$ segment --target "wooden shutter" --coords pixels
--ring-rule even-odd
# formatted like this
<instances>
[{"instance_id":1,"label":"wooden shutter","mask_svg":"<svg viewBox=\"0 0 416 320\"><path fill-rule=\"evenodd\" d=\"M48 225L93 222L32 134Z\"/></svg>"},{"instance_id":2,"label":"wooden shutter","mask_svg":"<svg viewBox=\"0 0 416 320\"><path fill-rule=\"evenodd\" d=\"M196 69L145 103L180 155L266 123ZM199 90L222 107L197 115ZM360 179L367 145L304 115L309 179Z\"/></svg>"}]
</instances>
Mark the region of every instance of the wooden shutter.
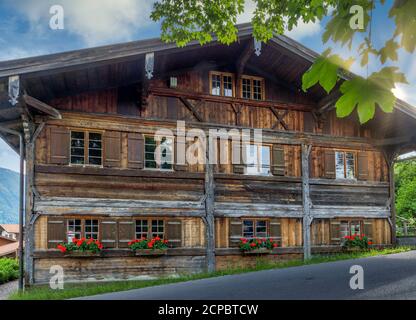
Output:
<instances>
[{"instance_id":1,"label":"wooden shutter","mask_svg":"<svg viewBox=\"0 0 416 320\"><path fill-rule=\"evenodd\" d=\"M182 245L182 224L181 220L169 220L167 221L166 222L166 239L167 237L169 247L181 247Z\"/></svg>"},{"instance_id":2,"label":"wooden shutter","mask_svg":"<svg viewBox=\"0 0 416 320\"><path fill-rule=\"evenodd\" d=\"M332 150L325 150L324 155L324 177L330 179L334 179L335 177L335 152Z\"/></svg>"},{"instance_id":3,"label":"wooden shutter","mask_svg":"<svg viewBox=\"0 0 416 320\"><path fill-rule=\"evenodd\" d=\"M341 243L341 239L340 230L341 222L339 221L330 221L330 243L333 244L339 244Z\"/></svg>"},{"instance_id":4,"label":"wooden shutter","mask_svg":"<svg viewBox=\"0 0 416 320\"><path fill-rule=\"evenodd\" d=\"M368 180L368 153L366 152L359 152L358 155L358 179L361 180Z\"/></svg>"},{"instance_id":5,"label":"wooden shutter","mask_svg":"<svg viewBox=\"0 0 416 320\"><path fill-rule=\"evenodd\" d=\"M235 218L230 218L229 233L230 233L229 238L229 246L232 247L236 247L238 246L243 234L242 231L243 226L243 222L241 219Z\"/></svg>"},{"instance_id":6,"label":"wooden shutter","mask_svg":"<svg viewBox=\"0 0 416 320\"><path fill-rule=\"evenodd\" d=\"M104 149L105 153L104 158L104 166L109 167L121 167L121 133L113 131L106 131L104 134Z\"/></svg>"},{"instance_id":7,"label":"wooden shutter","mask_svg":"<svg viewBox=\"0 0 416 320\"><path fill-rule=\"evenodd\" d=\"M128 136L128 166L129 168L138 169L143 169L144 165L144 139L142 134L136 133L129 133Z\"/></svg>"},{"instance_id":8,"label":"wooden shutter","mask_svg":"<svg viewBox=\"0 0 416 320\"><path fill-rule=\"evenodd\" d=\"M49 163L54 164L69 164L70 140L70 132L67 128L57 127L50 127L50 152Z\"/></svg>"},{"instance_id":9,"label":"wooden shutter","mask_svg":"<svg viewBox=\"0 0 416 320\"><path fill-rule=\"evenodd\" d=\"M174 160L175 158L174 165L174 170L177 171L187 171L188 165L187 167L186 160L186 146L187 146L185 141L176 140L176 148L174 154ZM183 156L185 159L185 164L178 164L177 161L178 163L177 159L179 154L178 150L182 150L179 152L185 151L185 153Z\"/></svg>"},{"instance_id":10,"label":"wooden shutter","mask_svg":"<svg viewBox=\"0 0 416 320\"><path fill-rule=\"evenodd\" d=\"M281 224L280 219L271 219L269 223L269 230L270 238L277 242L278 242L279 245L281 245Z\"/></svg>"},{"instance_id":11,"label":"wooden shutter","mask_svg":"<svg viewBox=\"0 0 416 320\"><path fill-rule=\"evenodd\" d=\"M245 172L245 166L243 162L242 151L242 150L240 142L233 142L232 145L233 172L236 174L244 174ZM234 165L234 162L237 162L238 156L239 154L239 163L235 163Z\"/></svg>"},{"instance_id":12,"label":"wooden shutter","mask_svg":"<svg viewBox=\"0 0 416 320\"><path fill-rule=\"evenodd\" d=\"M66 235L66 228L65 219L60 217L49 217L48 220L47 226L47 230L48 248L56 248L59 243L63 243L67 242Z\"/></svg>"},{"instance_id":13,"label":"wooden shutter","mask_svg":"<svg viewBox=\"0 0 416 320\"><path fill-rule=\"evenodd\" d=\"M285 174L285 155L283 146L277 145L273 145L272 152L272 174L278 176L284 176Z\"/></svg>"},{"instance_id":14,"label":"wooden shutter","mask_svg":"<svg viewBox=\"0 0 416 320\"><path fill-rule=\"evenodd\" d=\"M100 238L104 248L115 248L117 245L117 222L114 220L103 219L105 220L101 220L100 227Z\"/></svg>"},{"instance_id":15,"label":"wooden shutter","mask_svg":"<svg viewBox=\"0 0 416 320\"><path fill-rule=\"evenodd\" d=\"M127 248L128 246L128 242L129 242L134 239L135 239L135 220L123 220L118 222L118 244L119 248Z\"/></svg>"},{"instance_id":16,"label":"wooden shutter","mask_svg":"<svg viewBox=\"0 0 416 320\"><path fill-rule=\"evenodd\" d=\"M363 232L366 237L371 241L373 241L373 225L371 220L364 220L363 225Z\"/></svg>"},{"instance_id":17,"label":"wooden shutter","mask_svg":"<svg viewBox=\"0 0 416 320\"><path fill-rule=\"evenodd\" d=\"M310 112L305 112L303 113L304 125L304 132L308 132L313 133L315 128L315 120L313 114Z\"/></svg>"}]
</instances>

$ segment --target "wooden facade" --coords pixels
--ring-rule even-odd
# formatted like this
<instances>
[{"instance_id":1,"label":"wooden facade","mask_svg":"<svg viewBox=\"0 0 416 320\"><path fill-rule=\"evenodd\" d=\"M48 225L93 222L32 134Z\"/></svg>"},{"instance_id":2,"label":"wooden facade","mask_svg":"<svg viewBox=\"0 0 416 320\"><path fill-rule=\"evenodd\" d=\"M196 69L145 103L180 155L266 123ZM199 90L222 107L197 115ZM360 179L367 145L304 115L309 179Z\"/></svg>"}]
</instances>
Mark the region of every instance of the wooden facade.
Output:
<instances>
[{"instance_id":1,"label":"wooden facade","mask_svg":"<svg viewBox=\"0 0 416 320\"><path fill-rule=\"evenodd\" d=\"M22 61L22 84L27 94L33 96L56 113L35 103L25 106L28 113L26 157L28 173L26 243L26 261L27 281L31 284L48 282L50 265L63 265L67 281L90 280L130 279L225 268L256 263L256 257L242 255L238 248L239 239L248 235L244 225L264 225L266 236L277 240L279 247L263 259L277 260L303 257L308 248L312 253L340 251L343 236L350 233L352 228L368 235L376 246L391 245L394 241L394 221L391 177L392 145L381 142L395 137L382 137L374 125L360 126L354 115L344 120L337 118L332 107L323 109L322 105L329 98L316 88L305 94L299 90L300 76L310 65L311 53L290 40L263 45L263 53L257 58L248 44L253 41L249 31L241 30L241 43L224 48L215 43L201 49L197 46L181 49L144 41L135 49L143 51L128 56L127 49L120 46L117 58L103 52L100 59L91 51L80 51L76 66L71 57L65 58L53 69L53 55L44 70L31 70L31 65ZM180 136L177 130L177 121L185 121L186 131L198 129L207 134L210 129L237 130L262 129L262 144L270 154L267 174L247 174L248 169L231 161L235 150L230 137L224 140L224 146L215 157L225 159L225 164L176 164ZM96 236L105 245L101 257L82 258L66 257L55 246L66 241L70 223L79 224L79 235L84 236L92 232L86 225L97 225ZM137 237L137 227L143 220L170 241L167 254L162 257L135 256L127 247L127 242ZM152 137L160 128L172 130L173 165L164 171L146 158L146 137ZM144 54L155 51L154 77L148 80L144 73ZM86 56L97 61L93 64L81 62ZM205 159L205 154L198 154L197 159ZM185 148L196 141L187 140ZM338 164L344 160L344 169Z\"/></svg>"}]
</instances>

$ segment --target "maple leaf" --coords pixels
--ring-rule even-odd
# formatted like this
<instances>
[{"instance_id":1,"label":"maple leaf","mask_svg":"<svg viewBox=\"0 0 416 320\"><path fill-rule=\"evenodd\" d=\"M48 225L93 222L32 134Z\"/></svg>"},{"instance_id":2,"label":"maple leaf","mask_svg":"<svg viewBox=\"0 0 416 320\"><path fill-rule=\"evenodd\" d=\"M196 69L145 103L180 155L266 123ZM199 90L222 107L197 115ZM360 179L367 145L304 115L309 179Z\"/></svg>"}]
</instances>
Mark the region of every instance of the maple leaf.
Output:
<instances>
[{"instance_id":1,"label":"maple leaf","mask_svg":"<svg viewBox=\"0 0 416 320\"><path fill-rule=\"evenodd\" d=\"M395 86L395 83L407 83L406 79L403 73L398 72L396 67L384 67L381 71L373 73L366 79L358 76L350 80L345 81L340 88L342 95L335 104L337 116L341 118L348 116L357 108L359 119L361 124L364 124L374 117L375 111L377 105L384 112L389 113L393 111L396 99L392 91Z\"/></svg>"},{"instance_id":2,"label":"maple leaf","mask_svg":"<svg viewBox=\"0 0 416 320\"><path fill-rule=\"evenodd\" d=\"M302 90L306 92L306 90L318 83L324 88L328 94L334 87L339 78L338 79L338 74L340 69L344 69L348 70L354 60L351 57L347 60L343 60L338 54L330 55L331 51L332 50L328 49L321 55L323 56L318 57L308 71L303 75L302 80Z\"/></svg>"},{"instance_id":3,"label":"maple leaf","mask_svg":"<svg viewBox=\"0 0 416 320\"><path fill-rule=\"evenodd\" d=\"M396 25L395 36L401 36L401 46L407 51L411 53L415 50L416 46L416 1L412 0L401 0L395 2L392 8L389 13L389 17L394 19Z\"/></svg>"},{"instance_id":4,"label":"maple leaf","mask_svg":"<svg viewBox=\"0 0 416 320\"><path fill-rule=\"evenodd\" d=\"M397 51L399 48L399 44L392 39L391 39L386 42L384 47L379 51L380 59L381 63L383 64L389 59L393 61L397 61L398 57Z\"/></svg>"}]
</instances>

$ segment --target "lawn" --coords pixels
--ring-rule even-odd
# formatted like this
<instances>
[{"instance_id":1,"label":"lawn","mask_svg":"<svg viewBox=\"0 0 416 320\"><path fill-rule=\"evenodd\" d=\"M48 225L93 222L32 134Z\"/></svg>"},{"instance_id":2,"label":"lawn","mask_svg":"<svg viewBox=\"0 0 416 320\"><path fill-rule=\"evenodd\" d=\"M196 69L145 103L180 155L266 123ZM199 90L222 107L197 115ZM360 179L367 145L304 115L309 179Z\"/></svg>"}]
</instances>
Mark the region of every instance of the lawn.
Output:
<instances>
[{"instance_id":1,"label":"lawn","mask_svg":"<svg viewBox=\"0 0 416 320\"><path fill-rule=\"evenodd\" d=\"M255 267L249 268L236 268L213 272L214 273L202 273L191 275L185 275L173 278L161 278L153 280L122 281L110 282L66 284L64 290L52 290L46 285L32 287L20 294L16 292L8 298L12 300L56 300L101 294L106 293L147 287L187 281L220 276L250 272L271 269L285 268L313 264L366 257L404 252L412 250L412 247L399 247L380 250L371 250L363 252L346 253L329 255L315 255L309 261L297 260L292 260L277 262L268 262L259 258Z\"/></svg>"}]
</instances>

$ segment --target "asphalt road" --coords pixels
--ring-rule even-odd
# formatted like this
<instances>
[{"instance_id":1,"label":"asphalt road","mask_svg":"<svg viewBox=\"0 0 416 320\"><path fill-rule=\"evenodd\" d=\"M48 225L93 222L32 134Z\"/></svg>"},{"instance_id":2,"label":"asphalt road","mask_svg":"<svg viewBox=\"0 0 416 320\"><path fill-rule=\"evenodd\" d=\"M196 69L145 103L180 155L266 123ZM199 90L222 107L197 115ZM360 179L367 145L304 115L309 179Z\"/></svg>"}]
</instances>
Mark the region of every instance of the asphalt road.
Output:
<instances>
[{"instance_id":1,"label":"asphalt road","mask_svg":"<svg viewBox=\"0 0 416 320\"><path fill-rule=\"evenodd\" d=\"M247 300L264 299L268 300L281 299L416 299L416 250L405 253L342 261L283 269L269 270L193 281L106 294L83 298L88 299L108 300L112 299L121 300L197 300L201 299L212 300ZM364 273L364 289L351 290L349 283L352 276L349 272L352 265L359 265L363 267Z\"/></svg>"}]
</instances>

